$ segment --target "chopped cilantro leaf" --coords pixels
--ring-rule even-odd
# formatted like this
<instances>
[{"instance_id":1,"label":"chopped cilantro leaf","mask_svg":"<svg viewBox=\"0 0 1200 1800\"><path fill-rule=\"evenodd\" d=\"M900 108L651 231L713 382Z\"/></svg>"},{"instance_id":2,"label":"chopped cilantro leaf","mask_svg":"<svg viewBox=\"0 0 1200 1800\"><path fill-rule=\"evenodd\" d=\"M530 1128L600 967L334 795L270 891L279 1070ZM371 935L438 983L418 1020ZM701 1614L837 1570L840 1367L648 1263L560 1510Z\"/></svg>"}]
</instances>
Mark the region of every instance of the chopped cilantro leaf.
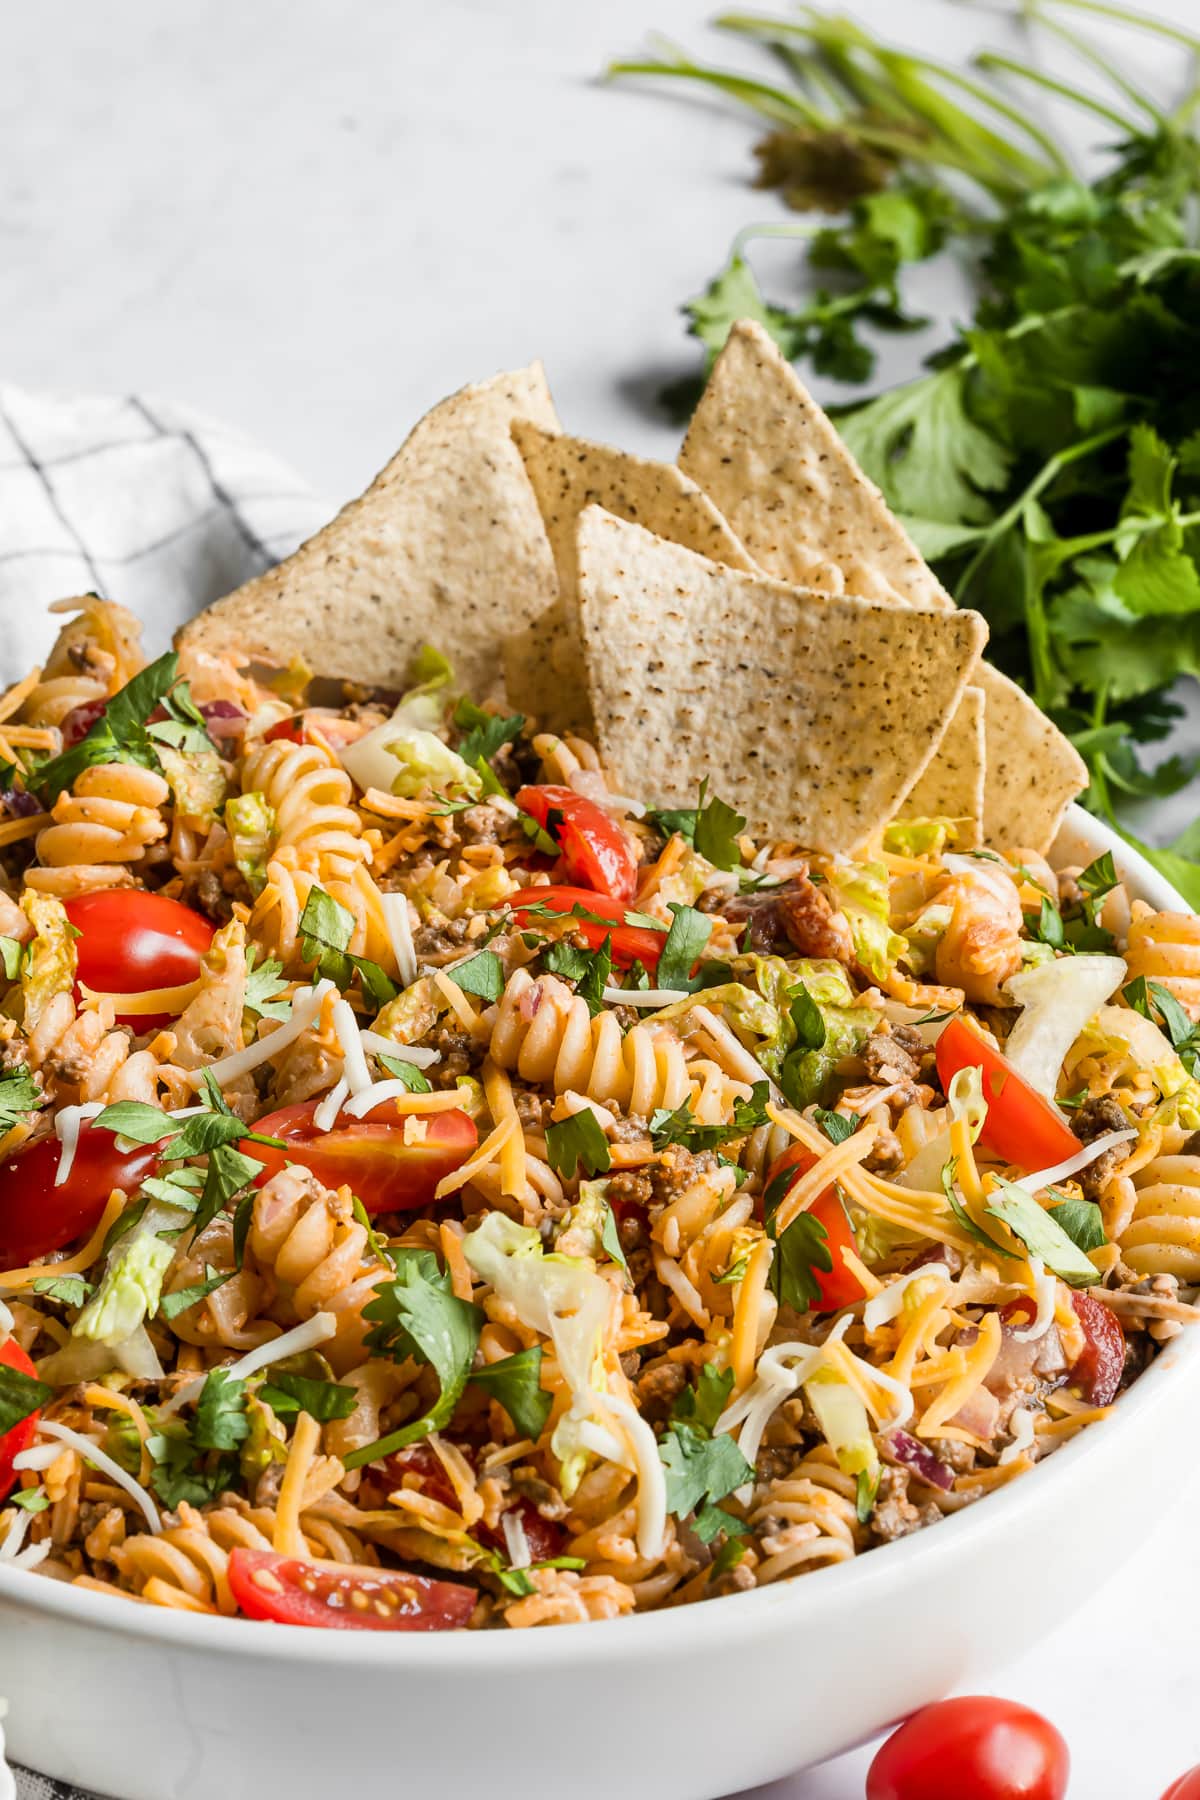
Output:
<instances>
[{"instance_id":1,"label":"chopped cilantro leaf","mask_svg":"<svg viewBox=\"0 0 1200 1800\"><path fill-rule=\"evenodd\" d=\"M235 1450L249 1435L250 1423L246 1416L245 1382L220 1369L209 1372L197 1401L193 1431L193 1440L199 1450L226 1452Z\"/></svg>"},{"instance_id":2,"label":"chopped cilantro leaf","mask_svg":"<svg viewBox=\"0 0 1200 1800\"><path fill-rule=\"evenodd\" d=\"M660 1108L654 1112L649 1122L652 1141L655 1149L662 1149L671 1144L679 1144L693 1152L712 1149L729 1140L746 1134L767 1122L766 1108L770 1085L765 1081L753 1085L750 1100L735 1100L733 1121L728 1124L703 1125L696 1121L689 1099L673 1111Z\"/></svg>"},{"instance_id":3,"label":"chopped cilantro leaf","mask_svg":"<svg viewBox=\"0 0 1200 1800\"><path fill-rule=\"evenodd\" d=\"M500 958L494 951L483 950L447 970L446 974L465 992L470 992L490 1002L498 1001L504 991L504 969Z\"/></svg>"},{"instance_id":4,"label":"chopped cilantro leaf","mask_svg":"<svg viewBox=\"0 0 1200 1800\"><path fill-rule=\"evenodd\" d=\"M660 957L657 973L658 985L663 988L693 991L701 984L692 977L692 970L706 946L712 931L712 920L694 908L672 902L670 908L673 917Z\"/></svg>"},{"instance_id":5,"label":"chopped cilantro leaf","mask_svg":"<svg viewBox=\"0 0 1200 1800\"><path fill-rule=\"evenodd\" d=\"M48 1404L54 1397L55 1391L53 1387L0 1362L0 1439L33 1413Z\"/></svg>"},{"instance_id":6,"label":"chopped cilantro leaf","mask_svg":"<svg viewBox=\"0 0 1200 1800\"><path fill-rule=\"evenodd\" d=\"M279 1417L290 1417L304 1411L320 1424L350 1417L358 1404L360 1396L355 1388L331 1381L315 1379L280 1370L258 1389L259 1396Z\"/></svg>"},{"instance_id":7,"label":"chopped cilantro leaf","mask_svg":"<svg viewBox=\"0 0 1200 1800\"><path fill-rule=\"evenodd\" d=\"M553 1395L539 1385L543 1353L539 1344L500 1360L485 1364L473 1371L470 1377L471 1383L482 1388L506 1410L517 1433L535 1440L541 1436L553 1404Z\"/></svg>"},{"instance_id":8,"label":"chopped cilantro leaf","mask_svg":"<svg viewBox=\"0 0 1200 1800\"><path fill-rule=\"evenodd\" d=\"M383 1053L378 1056L379 1063L391 1078L401 1081L409 1091L421 1093L432 1092L431 1084L421 1070L412 1062Z\"/></svg>"},{"instance_id":9,"label":"chopped cilantro leaf","mask_svg":"<svg viewBox=\"0 0 1200 1800\"><path fill-rule=\"evenodd\" d=\"M585 1175L592 1176L606 1172L611 1166L611 1153L602 1127L593 1110L585 1106L579 1112L546 1125L547 1160L558 1175L568 1180L574 1178L578 1167L582 1166Z\"/></svg>"},{"instance_id":10,"label":"chopped cilantro leaf","mask_svg":"<svg viewBox=\"0 0 1200 1800\"><path fill-rule=\"evenodd\" d=\"M291 985L283 975L282 964L270 958L257 963L258 949L252 945L247 948L246 963L246 983L244 1001L245 1010L257 1016L285 1020L291 1013L291 1002L277 998Z\"/></svg>"},{"instance_id":11,"label":"chopped cilantro leaf","mask_svg":"<svg viewBox=\"0 0 1200 1800\"><path fill-rule=\"evenodd\" d=\"M220 1271L208 1266L206 1270L206 1279L173 1292L162 1296L159 1307L160 1314L170 1322L222 1286L232 1278L232 1271Z\"/></svg>"},{"instance_id":12,"label":"chopped cilantro leaf","mask_svg":"<svg viewBox=\"0 0 1200 1800\"><path fill-rule=\"evenodd\" d=\"M27 1068L18 1067L0 1077L0 1133L6 1133L28 1116L46 1105L46 1098Z\"/></svg>"},{"instance_id":13,"label":"chopped cilantro leaf","mask_svg":"<svg viewBox=\"0 0 1200 1800\"><path fill-rule=\"evenodd\" d=\"M853 1136L861 1123L861 1118L855 1112L847 1115L817 1107L814 1111L815 1121L833 1144L838 1145Z\"/></svg>"},{"instance_id":14,"label":"chopped cilantro leaf","mask_svg":"<svg viewBox=\"0 0 1200 1800\"><path fill-rule=\"evenodd\" d=\"M93 1290L92 1284L79 1275L39 1277L31 1282L31 1290L49 1299L69 1306L82 1307Z\"/></svg>"}]
</instances>

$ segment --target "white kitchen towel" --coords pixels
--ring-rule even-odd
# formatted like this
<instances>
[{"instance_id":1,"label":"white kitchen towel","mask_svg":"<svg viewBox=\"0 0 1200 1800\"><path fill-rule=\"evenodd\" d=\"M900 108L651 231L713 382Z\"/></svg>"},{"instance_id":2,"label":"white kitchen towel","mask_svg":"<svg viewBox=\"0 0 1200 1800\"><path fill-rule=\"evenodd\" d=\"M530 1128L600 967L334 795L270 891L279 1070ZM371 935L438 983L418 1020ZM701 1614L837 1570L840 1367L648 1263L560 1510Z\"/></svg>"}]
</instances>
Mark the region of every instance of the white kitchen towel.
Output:
<instances>
[{"instance_id":1,"label":"white kitchen towel","mask_svg":"<svg viewBox=\"0 0 1200 1800\"><path fill-rule=\"evenodd\" d=\"M9 683L45 657L59 622L44 611L52 601L92 591L124 603L143 620L150 655L164 651L173 629L187 617L284 557L332 513L289 467L217 422L153 398L46 395L0 385L0 679Z\"/></svg>"},{"instance_id":2,"label":"white kitchen towel","mask_svg":"<svg viewBox=\"0 0 1200 1800\"><path fill-rule=\"evenodd\" d=\"M151 657L164 651L177 624L284 556L328 519L332 511L285 465L220 424L153 398L48 395L0 385L0 686L9 684L46 657L60 620L45 611L51 601L91 591L124 603L144 621L146 648ZM16 1767L17 1800L90 1800L81 1789ZM11 1795L0 1728L0 1800ZM21 1741L19 1719L8 1718L9 1734Z\"/></svg>"}]
</instances>

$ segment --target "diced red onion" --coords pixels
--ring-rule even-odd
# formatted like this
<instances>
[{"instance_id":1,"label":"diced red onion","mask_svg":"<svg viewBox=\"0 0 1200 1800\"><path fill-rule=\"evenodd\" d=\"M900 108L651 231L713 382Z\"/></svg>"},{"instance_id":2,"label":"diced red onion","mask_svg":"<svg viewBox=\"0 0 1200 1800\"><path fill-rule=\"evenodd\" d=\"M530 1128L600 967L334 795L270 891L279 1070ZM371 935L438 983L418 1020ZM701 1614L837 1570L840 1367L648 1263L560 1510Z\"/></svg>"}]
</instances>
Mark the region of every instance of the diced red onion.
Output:
<instances>
[{"instance_id":1,"label":"diced red onion","mask_svg":"<svg viewBox=\"0 0 1200 1800\"><path fill-rule=\"evenodd\" d=\"M201 704L199 709L213 737L237 737L244 733L249 718L244 710L234 702L224 699L218 699Z\"/></svg>"},{"instance_id":2,"label":"diced red onion","mask_svg":"<svg viewBox=\"0 0 1200 1800\"><path fill-rule=\"evenodd\" d=\"M524 991L519 998L518 1009L521 1016L526 1022L532 1022L536 1015L542 1002L543 990L540 982L535 982Z\"/></svg>"},{"instance_id":3,"label":"diced red onion","mask_svg":"<svg viewBox=\"0 0 1200 1800\"><path fill-rule=\"evenodd\" d=\"M883 1441L896 1461L911 1469L927 1482L943 1491L948 1491L953 1487L954 1473L925 1446L905 1431L895 1428Z\"/></svg>"},{"instance_id":4,"label":"diced red onion","mask_svg":"<svg viewBox=\"0 0 1200 1800\"><path fill-rule=\"evenodd\" d=\"M11 817L28 817L38 814L43 810L39 801L30 793L23 789L13 787L3 794L0 804L4 813Z\"/></svg>"}]
</instances>

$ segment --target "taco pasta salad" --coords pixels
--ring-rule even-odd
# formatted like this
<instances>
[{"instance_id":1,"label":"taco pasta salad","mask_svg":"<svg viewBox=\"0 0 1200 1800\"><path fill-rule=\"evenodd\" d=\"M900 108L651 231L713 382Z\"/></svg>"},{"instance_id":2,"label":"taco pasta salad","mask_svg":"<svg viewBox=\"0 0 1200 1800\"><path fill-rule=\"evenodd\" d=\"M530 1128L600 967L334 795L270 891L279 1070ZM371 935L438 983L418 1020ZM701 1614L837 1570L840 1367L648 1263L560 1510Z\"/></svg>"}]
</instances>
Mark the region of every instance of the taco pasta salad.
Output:
<instances>
[{"instance_id":1,"label":"taco pasta salad","mask_svg":"<svg viewBox=\"0 0 1200 1800\"><path fill-rule=\"evenodd\" d=\"M974 615L772 570L747 516L736 540L702 492L673 470L656 520L617 491L650 467L620 468L575 497L566 538L543 420L540 478L520 490L547 521L548 601L515 621L541 712L480 693L462 688L449 623L409 646L407 685L325 664L318 682L284 644L272 670L202 630L147 665L130 615L93 597L73 602L50 657L0 701L0 1132L0 1563L156 1606L372 1630L519 1627L610 1618L722 1596L848 1560L981 1501L1107 1415L1161 1346L1191 1321L1200 1267L1200 921L1131 903L1110 857L1056 870L1046 856L1070 783L1023 837L996 832L1013 789L985 789L985 712L995 697ZM765 648L736 651L751 608L773 623Z\"/></svg>"}]
</instances>

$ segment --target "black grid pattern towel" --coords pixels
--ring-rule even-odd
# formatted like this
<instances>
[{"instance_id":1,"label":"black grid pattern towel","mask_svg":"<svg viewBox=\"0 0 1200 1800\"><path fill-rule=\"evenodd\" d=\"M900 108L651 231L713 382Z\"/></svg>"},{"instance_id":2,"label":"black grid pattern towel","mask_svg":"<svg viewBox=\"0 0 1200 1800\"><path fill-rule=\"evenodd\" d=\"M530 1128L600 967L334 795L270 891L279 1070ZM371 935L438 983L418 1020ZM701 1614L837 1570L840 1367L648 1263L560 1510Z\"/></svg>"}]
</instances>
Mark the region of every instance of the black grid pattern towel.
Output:
<instances>
[{"instance_id":1,"label":"black grid pattern towel","mask_svg":"<svg viewBox=\"0 0 1200 1800\"><path fill-rule=\"evenodd\" d=\"M330 516L330 511L288 467L222 425L155 399L47 395L0 386L0 685L7 685L45 658L59 621L44 610L55 600L92 591L124 603L144 620L148 654L161 654L177 624L284 556ZM91 1800L81 1789L16 1767L16 1800ZM13 1800L12 1778L5 1767L0 1726L0 1800Z\"/></svg>"}]
</instances>

